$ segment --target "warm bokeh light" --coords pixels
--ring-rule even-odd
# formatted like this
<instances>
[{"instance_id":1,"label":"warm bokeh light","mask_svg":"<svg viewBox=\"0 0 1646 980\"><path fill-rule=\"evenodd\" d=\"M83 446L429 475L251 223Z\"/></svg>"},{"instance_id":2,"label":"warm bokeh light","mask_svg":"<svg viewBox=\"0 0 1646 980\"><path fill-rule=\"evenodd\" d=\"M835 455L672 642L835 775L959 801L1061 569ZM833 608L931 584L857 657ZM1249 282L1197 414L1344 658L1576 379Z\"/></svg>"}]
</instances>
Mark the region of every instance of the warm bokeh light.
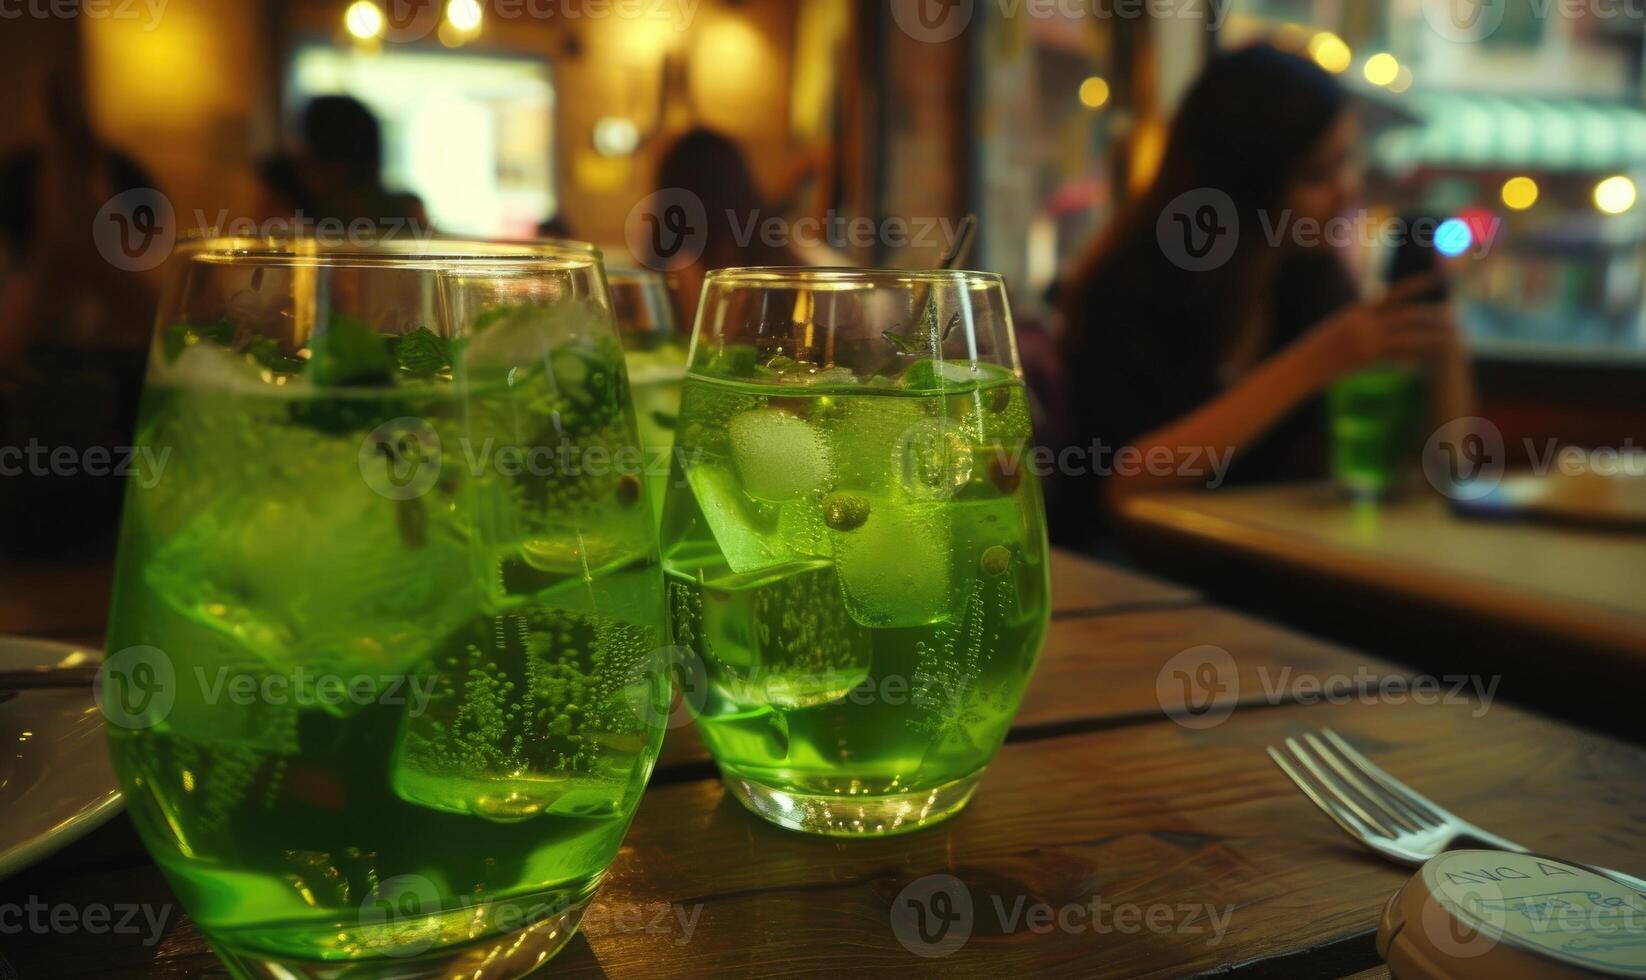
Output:
<instances>
[{"instance_id":1,"label":"warm bokeh light","mask_svg":"<svg viewBox=\"0 0 1646 980\"><path fill-rule=\"evenodd\" d=\"M1410 70L1404 65L1399 65L1395 77L1387 85L1388 90L1396 94L1405 92L1412 86L1413 76Z\"/></svg>"},{"instance_id":2,"label":"warm bokeh light","mask_svg":"<svg viewBox=\"0 0 1646 980\"><path fill-rule=\"evenodd\" d=\"M1363 67L1364 76L1368 82L1380 86L1386 86L1395 81L1399 74L1400 66L1396 58L1387 52L1383 52L1372 55L1366 62Z\"/></svg>"},{"instance_id":3,"label":"warm bokeh light","mask_svg":"<svg viewBox=\"0 0 1646 980\"><path fill-rule=\"evenodd\" d=\"M482 19L482 9L477 0L449 0L445 13L447 21L457 30L465 33L475 31L480 27Z\"/></svg>"},{"instance_id":4,"label":"warm bokeh light","mask_svg":"<svg viewBox=\"0 0 1646 980\"><path fill-rule=\"evenodd\" d=\"M1505 205L1514 210L1524 210L1531 207L1538 200L1539 188L1535 180L1526 176L1517 176L1509 179L1502 185L1500 196Z\"/></svg>"},{"instance_id":5,"label":"warm bokeh light","mask_svg":"<svg viewBox=\"0 0 1646 980\"><path fill-rule=\"evenodd\" d=\"M1152 183L1164 152L1167 128L1165 123L1159 116L1149 116L1137 121L1134 129L1130 158L1129 189L1135 193L1141 193Z\"/></svg>"},{"instance_id":6,"label":"warm bokeh light","mask_svg":"<svg viewBox=\"0 0 1646 980\"><path fill-rule=\"evenodd\" d=\"M1111 92L1108 82L1102 78L1095 75L1084 80L1079 89L1079 97L1082 104L1091 109L1099 109L1108 102Z\"/></svg>"},{"instance_id":7,"label":"warm bokeh light","mask_svg":"<svg viewBox=\"0 0 1646 980\"><path fill-rule=\"evenodd\" d=\"M1346 70L1352 62L1352 53L1347 43L1334 33L1324 31L1315 34L1308 44L1309 55L1323 68L1334 73L1340 73Z\"/></svg>"},{"instance_id":8,"label":"warm bokeh light","mask_svg":"<svg viewBox=\"0 0 1646 980\"><path fill-rule=\"evenodd\" d=\"M788 93L769 84L769 80L784 74L784 64L769 37L746 17L728 15L715 18L695 28L690 57L697 65L714 65L714 71L692 71L690 78L690 95L694 104L701 107L695 121L705 125L734 129L749 118L767 112L781 112L789 104ZM680 33L664 21L669 36ZM630 33L631 22L624 21L624 34Z\"/></svg>"},{"instance_id":9,"label":"warm bokeh light","mask_svg":"<svg viewBox=\"0 0 1646 980\"><path fill-rule=\"evenodd\" d=\"M1596 207L1603 212L1609 214L1620 214L1631 209L1637 201L1637 191L1634 182L1625 176L1617 175L1601 180L1595 187L1593 197Z\"/></svg>"},{"instance_id":10,"label":"warm bokeh light","mask_svg":"<svg viewBox=\"0 0 1646 980\"><path fill-rule=\"evenodd\" d=\"M356 0L345 12L345 27L352 36L361 40L369 40L380 36L384 26L384 19L381 9L371 0Z\"/></svg>"},{"instance_id":11,"label":"warm bokeh light","mask_svg":"<svg viewBox=\"0 0 1646 980\"><path fill-rule=\"evenodd\" d=\"M608 116L596 121L593 131L593 140L596 151L606 157L620 157L632 155L640 145L641 135L637 126L632 120L624 117Z\"/></svg>"}]
</instances>

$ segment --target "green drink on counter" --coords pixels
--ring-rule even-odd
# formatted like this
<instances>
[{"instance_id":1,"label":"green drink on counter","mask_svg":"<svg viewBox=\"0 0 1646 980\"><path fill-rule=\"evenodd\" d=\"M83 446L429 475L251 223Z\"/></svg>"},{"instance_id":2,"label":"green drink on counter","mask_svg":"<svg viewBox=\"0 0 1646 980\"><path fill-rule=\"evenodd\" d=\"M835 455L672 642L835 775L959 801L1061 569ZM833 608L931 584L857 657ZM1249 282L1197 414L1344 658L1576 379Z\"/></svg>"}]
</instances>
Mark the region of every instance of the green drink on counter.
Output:
<instances>
[{"instance_id":1,"label":"green drink on counter","mask_svg":"<svg viewBox=\"0 0 1646 980\"><path fill-rule=\"evenodd\" d=\"M701 320L681 409L676 466L663 519L665 566L675 639L701 673L698 725L733 793L757 814L792 829L835 835L887 834L915 829L959 812L1002 742L1033 670L1049 613L1046 546L1040 490L1023 454L1031 438L1025 391L1013 368L1008 317L996 280L970 273L752 272L715 274L705 295L705 309L725 306L733 315ZM706 335L703 323L740 322L754 308L802 312L813 320L754 332L762 339ZM989 343L944 336L933 324L953 314L984 323Z\"/></svg>"},{"instance_id":2,"label":"green drink on counter","mask_svg":"<svg viewBox=\"0 0 1646 980\"><path fill-rule=\"evenodd\" d=\"M1364 370L1337 381L1328 391L1332 471L1339 485L1355 497L1376 498L1392 495L1402 490L1421 449L1427 409L1426 387L1421 371L1396 365L1387 365Z\"/></svg>"}]
</instances>

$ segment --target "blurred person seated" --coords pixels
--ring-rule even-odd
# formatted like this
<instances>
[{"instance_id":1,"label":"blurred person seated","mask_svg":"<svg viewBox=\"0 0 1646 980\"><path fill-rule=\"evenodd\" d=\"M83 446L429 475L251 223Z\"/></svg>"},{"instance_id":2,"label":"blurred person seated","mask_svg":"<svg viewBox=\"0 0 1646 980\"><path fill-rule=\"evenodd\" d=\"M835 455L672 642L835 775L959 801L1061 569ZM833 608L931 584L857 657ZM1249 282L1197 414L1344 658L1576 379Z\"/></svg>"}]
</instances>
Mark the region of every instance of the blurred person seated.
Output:
<instances>
[{"instance_id":1,"label":"blurred person seated","mask_svg":"<svg viewBox=\"0 0 1646 980\"><path fill-rule=\"evenodd\" d=\"M154 184L133 159L101 142L93 132L76 79L62 73L43 86L43 141L0 162L0 394L0 559L102 557L111 552L124 481L117 476L87 472L131 444L147 344L157 304L157 272L136 272L118 267L100 253L92 231L101 207L118 195ZM68 468L51 461L51 452L71 453L76 463Z\"/></svg>"},{"instance_id":2,"label":"blurred person seated","mask_svg":"<svg viewBox=\"0 0 1646 980\"><path fill-rule=\"evenodd\" d=\"M409 222L411 231L428 230L430 221L418 196L389 189L382 181L382 138L380 124L369 108L350 96L321 96L307 103L300 120L301 149L295 154L277 154L263 160L258 167L261 201L258 209L264 218L301 216L309 220L348 223L364 218L375 223Z\"/></svg>"},{"instance_id":3,"label":"blurred person seated","mask_svg":"<svg viewBox=\"0 0 1646 980\"><path fill-rule=\"evenodd\" d=\"M20 151L0 162L0 186L6 189L0 201L0 370L12 368L35 346L130 349L145 345L157 293L153 277L121 270L102 257L91 232L98 210L119 194L153 185L153 181L131 157L101 143L94 133L74 81L64 74L47 81L43 91L44 138L40 145Z\"/></svg>"},{"instance_id":4,"label":"blurred person seated","mask_svg":"<svg viewBox=\"0 0 1646 980\"><path fill-rule=\"evenodd\" d=\"M536 231L538 238L565 241L578 241L577 237L570 224L562 214L539 222Z\"/></svg>"},{"instance_id":5,"label":"blurred person seated","mask_svg":"<svg viewBox=\"0 0 1646 980\"><path fill-rule=\"evenodd\" d=\"M678 137L664 154L658 167L657 188L664 191L684 188L699 197L709 225L701 254L670 269L683 326L692 324L707 272L734 267L787 267L849 264L837 253L823 246L808 247L793 241L775 246L766 241L759 226L784 214L762 195L745 154L731 138L709 129L697 128ZM753 229L753 233L740 240L740 229Z\"/></svg>"},{"instance_id":6,"label":"blurred person seated","mask_svg":"<svg viewBox=\"0 0 1646 980\"><path fill-rule=\"evenodd\" d=\"M1301 222L1325 223L1346 213L1361 192L1355 161L1358 135L1345 89L1314 63L1266 46L1252 46L1213 60L1183 99L1154 182L1116 217L1062 284L1065 410L1057 440L1066 451L1052 482L1052 536L1067 546L1090 548L1099 542L1109 507L1131 494L1218 485L1212 452L1230 483L1319 478L1326 474L1327 425L1322 391L1340 377L1381 362L1406 362L1426 370L1437 419L1469 416L1472 393L1460 332L1447 305L1419 300L1439 282L1429 275L1397 283L1373 302L1359 299L1345 261L1330 247L1304 247L1285 231ZM1211 253L1213 234L1236 236L1227 260L1198 272L1196 259ZM1173 466L1116 466L1115 450L1132 446L1131 460L1171 457ZM1219 201L1223 210L1208 224L1207 200Z\"/></svg>"}]
</instances>

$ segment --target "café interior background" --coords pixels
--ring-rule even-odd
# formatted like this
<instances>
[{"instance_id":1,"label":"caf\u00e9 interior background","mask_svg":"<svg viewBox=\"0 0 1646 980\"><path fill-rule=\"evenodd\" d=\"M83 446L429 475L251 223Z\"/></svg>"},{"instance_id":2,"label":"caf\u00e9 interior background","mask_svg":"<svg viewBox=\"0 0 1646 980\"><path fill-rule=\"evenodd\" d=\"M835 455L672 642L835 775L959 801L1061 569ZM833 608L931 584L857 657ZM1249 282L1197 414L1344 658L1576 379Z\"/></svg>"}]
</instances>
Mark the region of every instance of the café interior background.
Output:
<instances>
[{"instance_id":1,"label":"caf\u00e9 interior background","mask_svg":"<svg viewBox=\"0 0 1646 980\"><path fill-rule=\"evenodd\" d=\"M1646 426L1637 378L1646 344L1642 281L1646 208L1635 201L1646 155L1642 86L1643 5L1620 0L1557 4L1501 0L1482 6L1474 37L1459 33L1439 0L1063 0L981 0L961 5L968 27L949 40L906 27L893 3L846 0L654 0L602 3L450 0L383 6L340 0L113 0L56 16L48 0L5 0L0 29L0 85L7 94L0 158L39 142L45 129L47 79L75 78L97 139L136 160L173 204L181 230L257 217L257 163L293 143L301 107L316 94L350 93L375 111L385 130L385 180L418 195L440 231L497 238L530 237L546 219L626 260L625 221L655 185L657 161L675 136L701 126L727 133L746 151L773 217L902 222L903 235L831 242L853 263L918 267L937 262L945 225L975 211L981 228L970 265L1005 275L1020 324L1056 331L1050 288L1123 201L1152 176L1174 103L1211 53L1262 39L1307 54L1353 89L1365 137L1366 210L1344 233L1366 279L1377 276L1376 222L1415 206L1463 216L1481 240L1454 273L1487 416L1502 428L1512 455L1551 438L1588 445L1629 445Z\"/></svg>"}]
</instances>

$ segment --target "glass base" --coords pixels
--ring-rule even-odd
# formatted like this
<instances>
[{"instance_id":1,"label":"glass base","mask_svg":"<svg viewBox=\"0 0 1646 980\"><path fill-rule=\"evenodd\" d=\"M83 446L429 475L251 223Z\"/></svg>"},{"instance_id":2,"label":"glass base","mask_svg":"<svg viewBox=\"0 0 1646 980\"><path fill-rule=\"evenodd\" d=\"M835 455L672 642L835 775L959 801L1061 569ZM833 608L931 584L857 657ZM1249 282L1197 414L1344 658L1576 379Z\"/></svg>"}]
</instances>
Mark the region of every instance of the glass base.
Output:
<instances>
[{"instance_id":1,"label":"glass base","mask_svg":"<svg viewBox=\"0 0 1646 980\"><path fill-rule=\"evenodd\" d=\"M529 975L547 962L572 939L590 900L586 899L579 904L521 928L466 944L413 955L331 960L312 960L273 955L262 951L241 950L218 940L210 941L213 949L233 977L243 980L433 980L437 978L483 977L487 980L511 980Z\"/></svg>"},{"instance_id":2,"label":"glass base","mask_svg":"<svg viewBox=\"0 0 1646 980\"><path fill-rule=\"evenodd\" d=\"M805 794L770 786L723 771L723 782L746 808L768 821L790 830L833 837L890 836L928 828L960 812L976 791L983 769L960 778L920 792L877 796Z\"/></svg>"}]
</instances>

